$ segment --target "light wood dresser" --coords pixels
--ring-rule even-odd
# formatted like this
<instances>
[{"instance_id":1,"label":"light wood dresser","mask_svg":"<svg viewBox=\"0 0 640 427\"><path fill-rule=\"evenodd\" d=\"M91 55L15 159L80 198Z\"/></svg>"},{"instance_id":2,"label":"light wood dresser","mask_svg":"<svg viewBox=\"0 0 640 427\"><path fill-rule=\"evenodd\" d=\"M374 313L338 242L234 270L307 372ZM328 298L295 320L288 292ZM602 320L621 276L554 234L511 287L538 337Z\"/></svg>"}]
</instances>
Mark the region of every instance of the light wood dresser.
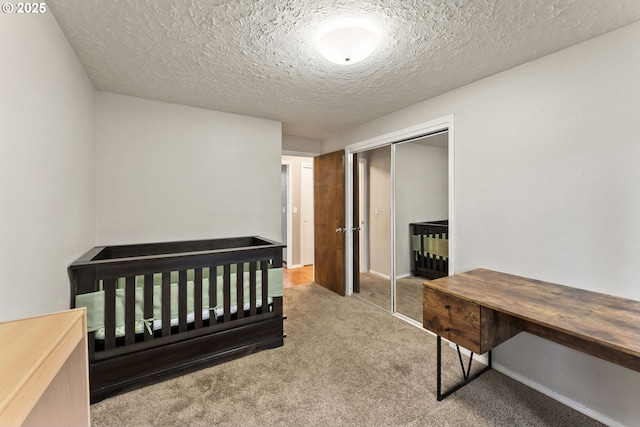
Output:
<instances>
[{"instance_id":1,"label":"light wood dresser","mask_svg":"<svg viewBox=\"0 0 640 427\"><path fill-rule=\"evenodd\" d=\"M0 323L0 427L9 426L86 426L90 425L89 404L88 355L86 336L86 314L84 308L26 319Z\"/></svg>"}]
</instances>

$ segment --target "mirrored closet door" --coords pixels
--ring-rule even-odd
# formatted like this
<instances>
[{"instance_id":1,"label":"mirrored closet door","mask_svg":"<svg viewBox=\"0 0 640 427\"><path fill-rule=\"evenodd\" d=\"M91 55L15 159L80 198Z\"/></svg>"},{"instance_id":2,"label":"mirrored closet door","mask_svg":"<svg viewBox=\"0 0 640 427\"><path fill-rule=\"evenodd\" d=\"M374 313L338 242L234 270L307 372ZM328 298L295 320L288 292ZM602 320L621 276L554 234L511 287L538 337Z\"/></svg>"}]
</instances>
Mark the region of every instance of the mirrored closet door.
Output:
<instances>
[{"instance_id":1,"label":"mirrored closet door","mask_svg":"<svg viewBox=\"0 0 640 427\"><path fill-rule=\"evenodd\" d=\"M392 311L391 264L392 266L391 243L391 145L382 147L358 153L358 183L359 187L358 196L360 239L359 253L360 279L360 288L356 295L385 310Z\"/></svg>"},{"instance_id":2,"label":"mirrored closet door","mask_svg":"<svg viewBox=\"0 0 640 427\"><path fill-rule=\"evenodd\" d=\"M449 182L448 167L448 131L393 145L395 214L395 312L418 322L422 323L422 282L447 275L448 253Z\"/></svg>"}]
</instances>

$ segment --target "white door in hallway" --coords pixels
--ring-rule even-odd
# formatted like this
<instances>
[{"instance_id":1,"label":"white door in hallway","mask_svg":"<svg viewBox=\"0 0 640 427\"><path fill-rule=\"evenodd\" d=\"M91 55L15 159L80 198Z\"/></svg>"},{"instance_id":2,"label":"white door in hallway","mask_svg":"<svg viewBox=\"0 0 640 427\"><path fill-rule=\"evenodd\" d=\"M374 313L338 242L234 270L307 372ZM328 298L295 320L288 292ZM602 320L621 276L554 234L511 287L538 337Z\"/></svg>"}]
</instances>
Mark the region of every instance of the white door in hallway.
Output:
<instances>
[{"instance_id":1,"label":"white door in hallway","mask_svg":"<svg viewBox=\"0 0 640 427\"><path fill-rule=\"evenodd\" d=\"M306 265L310 265L314 263L314 207L313 203L314 199L313 167L313 163L301 163L301 223L301 264Z\"/></svg>"}]
</instances>

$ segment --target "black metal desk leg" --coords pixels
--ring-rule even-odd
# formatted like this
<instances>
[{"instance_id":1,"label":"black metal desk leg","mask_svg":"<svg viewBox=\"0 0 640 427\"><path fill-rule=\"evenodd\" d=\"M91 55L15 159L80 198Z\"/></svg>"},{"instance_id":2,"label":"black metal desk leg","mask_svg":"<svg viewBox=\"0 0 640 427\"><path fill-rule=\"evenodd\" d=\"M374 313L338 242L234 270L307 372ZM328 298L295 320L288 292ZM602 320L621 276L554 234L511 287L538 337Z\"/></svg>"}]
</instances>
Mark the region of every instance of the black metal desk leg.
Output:
<instances>
[{"instance_id":1,"label":"black metal desk leg","mask_svg":"<svg viewBox=\"0 0 640 427\"><path fill-rule=\"evenodd\" d=\"M437 400L440 401L475 379L492 368L492 355L490 350L488 353L488 365L474 375L470 376L471 367L473 359L474 353L471 353L468 365L466 369L463 362L460 347L456 344L459 360L463 376L463 380L445 392L441 392L442 379L441 372L442 359L441 348L441 336L437 335Z\"/></svg>"}]
</instances>

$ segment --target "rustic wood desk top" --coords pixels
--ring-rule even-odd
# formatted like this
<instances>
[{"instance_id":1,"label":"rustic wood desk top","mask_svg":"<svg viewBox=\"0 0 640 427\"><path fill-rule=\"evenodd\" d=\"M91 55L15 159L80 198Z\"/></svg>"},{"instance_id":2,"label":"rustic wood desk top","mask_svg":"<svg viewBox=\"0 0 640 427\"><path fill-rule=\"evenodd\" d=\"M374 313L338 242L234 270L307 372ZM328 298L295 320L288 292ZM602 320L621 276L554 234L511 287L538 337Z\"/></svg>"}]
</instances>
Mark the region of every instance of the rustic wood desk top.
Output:
<instances>
[{"instance_id":1,"label":"rustic wood desk top","mask_svg":"<svg viewBox=\"0 0 640 427\"><path fill-rule=\"evenodd\" d=\"M595 356L640 372L640 301L632 300L493 271L484 269L479 269L427 282L424 286L508 315L513 319L515 325L520 329Z\"/></svg>"}]
</instances>

